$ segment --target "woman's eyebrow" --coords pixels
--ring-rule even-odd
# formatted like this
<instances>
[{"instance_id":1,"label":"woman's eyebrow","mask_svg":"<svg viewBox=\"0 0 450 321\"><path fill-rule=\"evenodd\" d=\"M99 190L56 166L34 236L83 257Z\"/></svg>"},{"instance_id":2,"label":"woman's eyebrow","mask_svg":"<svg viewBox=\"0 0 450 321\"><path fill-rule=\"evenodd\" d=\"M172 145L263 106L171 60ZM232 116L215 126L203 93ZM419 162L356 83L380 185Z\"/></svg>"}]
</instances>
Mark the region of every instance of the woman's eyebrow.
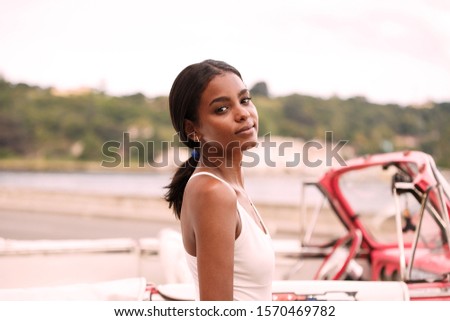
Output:
<instances>
[{"instance_id":1,"label":"woman's eyebrow","mask_svg":"<svg viewBox=\"0 0 450 321\"><path fill-rule=\"evenodd\" d=\"M231 100L228 96L221 96L212 100L209 104L209 106L213 105L214 103L221 102L227 102ZM238 97L240 97L244 95L245 94L249 93L249 91L246 87L245 89L243 89L238 93Z\"/></svg>"},{"instance_id":2,"label":"woman's eyebrow","mask_svg":"<svg viewBox=\"0 0 450 321\"><path fill-rule=\"evenodd\" d=\"M214 103L221 102L227 102L231 100L229 97L225 96L220 96L222 97L218 97L214 99L210 102L209 106L213 105Z\"/></svg>"},{"instance_id":3,"label":"woman's eyebrow","mask_svg":"<svg viewBox=\"0 0 450 321\"><path fill-rule=\"evenodd\" d=\"M240 97L246 94L249 94L249 90L246 88L243 89L239 92L238 97Z\"/></svg>"}]
</instances>

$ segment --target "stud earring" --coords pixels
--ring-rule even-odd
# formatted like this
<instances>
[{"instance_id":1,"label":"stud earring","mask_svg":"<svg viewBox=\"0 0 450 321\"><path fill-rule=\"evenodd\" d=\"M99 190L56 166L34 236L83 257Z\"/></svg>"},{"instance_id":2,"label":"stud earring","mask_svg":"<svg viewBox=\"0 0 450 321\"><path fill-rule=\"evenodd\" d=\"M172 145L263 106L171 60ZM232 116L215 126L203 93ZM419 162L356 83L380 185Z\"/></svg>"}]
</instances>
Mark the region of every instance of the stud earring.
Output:
<instances>
[{"instance_id":1,"label":"stud earring","mask_svg":"<svg viewBox=\"0 0 450 321\"><path fill-rule=\"evenodd\" d=\"M195 132L193 132L189 135L193 136L194 143L195 142L199 142L199 140Z\"/></svg>"}]
</instances>

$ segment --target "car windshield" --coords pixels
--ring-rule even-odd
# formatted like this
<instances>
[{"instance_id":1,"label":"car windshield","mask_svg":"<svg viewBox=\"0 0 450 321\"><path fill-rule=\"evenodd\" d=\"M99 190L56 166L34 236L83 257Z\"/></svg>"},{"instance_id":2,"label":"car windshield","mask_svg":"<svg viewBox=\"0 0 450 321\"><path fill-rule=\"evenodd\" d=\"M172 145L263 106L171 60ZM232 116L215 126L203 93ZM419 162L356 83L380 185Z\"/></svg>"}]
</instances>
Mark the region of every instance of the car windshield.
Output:
<instances>
[{"instance_id":1,"label":"car windshield","mask_svg":"<svg viewBox=\"0 0 450 321\"><path fill-rule=\"evenodd\" d=\"M362 223L367 232L371 235L375 242L389 244L397 241L395 221L396 205L392 189L392 178L397 172L396 167L390 167L384 170L382 166L374 166L355 171L351 171L344 174L340 177L339 184L340 189L344 198ZM411 196L404 196L401 202L404 209L408 209L410 213L416 213L420 208L420 204L413 200Z\"/></svg>"},{"instance_id":2,"label":"car windshield","mask_svg":"<svg viewBox=\"0 0 450 321\"><path fill-rule=\"evenodd\" d=\"M411 183L412 179L408 173L417 173L414 163L410 163L399 166L374 166L354 171L347 172L340 177L339 186L343 196L371 238L377 243L388 245L397 245L399 241L397 231L396 213L400 214L402 240L405 246L408 260L414 259L410 279L421 279L426 276L429 271L438 274L445 271L434 271L433 264L429 263L432 255L435 260L448 261L445 257L445 245L448 245L446 232L448 228L438 195L440 194L437 187L431 186L428 195L418 190ZM442 268L442 264L437 264L436 268ZM442 186L445 194L447 186ZM413 254L411 248L417 248ZM396 193L392 192L395 186Z\"/></svg>"},{"instance_id":3,"label":"car windshield","mask_svg":"<svg viewBox=\"0 0 450 321\"><path fill-rule=\"evenodd\" d=\"M303 207L301 217L302 221L301 225L302 229L301 233L302 237L303 246L314 246L328 244L347 234L348 232L346 228L334 211L327 197L323 193L317 184L310 183L306 183L303 185L302 196L302 203Z\"/></svg>"}]
</instances>

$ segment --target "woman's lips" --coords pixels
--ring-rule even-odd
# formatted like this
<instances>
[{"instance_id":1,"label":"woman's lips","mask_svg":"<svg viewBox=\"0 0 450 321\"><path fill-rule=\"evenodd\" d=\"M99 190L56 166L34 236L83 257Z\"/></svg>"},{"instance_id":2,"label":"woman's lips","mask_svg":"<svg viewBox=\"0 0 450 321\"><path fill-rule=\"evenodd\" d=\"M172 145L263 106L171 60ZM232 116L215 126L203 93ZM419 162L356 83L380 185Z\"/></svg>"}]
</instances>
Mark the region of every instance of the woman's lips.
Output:
<instances>
[{"instance_id":1,"label":"woman's lips","mask_svg":"<svg viewBox=\"0 0 450 321\"><path fill-rule=\"evenodd\" d=\"M238 130L235 134L239 134L246 133L252 131L253 131L254 127L254 125L247 125L249 126L245 126Z\"/></svg>"}]
</instances>

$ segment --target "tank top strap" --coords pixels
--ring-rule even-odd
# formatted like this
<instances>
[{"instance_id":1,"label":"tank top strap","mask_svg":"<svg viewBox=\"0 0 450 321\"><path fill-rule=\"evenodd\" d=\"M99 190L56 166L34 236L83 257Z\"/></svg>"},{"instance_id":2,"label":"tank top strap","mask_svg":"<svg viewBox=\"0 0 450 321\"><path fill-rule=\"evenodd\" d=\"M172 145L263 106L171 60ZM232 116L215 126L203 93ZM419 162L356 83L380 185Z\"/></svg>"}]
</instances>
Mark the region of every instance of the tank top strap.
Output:
<instances>
[{"instance_id":1,"label":"tank top strap","mask_svg":"<svg viewBox=\"0 0 450 321\"><path fill-rule=\"evenodd\" d=\"M223 183L233 191L233 193L236 193L234 189L232 188L230 184L223 179L214 174L207 172L198 172L194 174L189 178L189 180L197 176L204 175L210 176L222 182Z\"/></svg>"}]
</instances>

